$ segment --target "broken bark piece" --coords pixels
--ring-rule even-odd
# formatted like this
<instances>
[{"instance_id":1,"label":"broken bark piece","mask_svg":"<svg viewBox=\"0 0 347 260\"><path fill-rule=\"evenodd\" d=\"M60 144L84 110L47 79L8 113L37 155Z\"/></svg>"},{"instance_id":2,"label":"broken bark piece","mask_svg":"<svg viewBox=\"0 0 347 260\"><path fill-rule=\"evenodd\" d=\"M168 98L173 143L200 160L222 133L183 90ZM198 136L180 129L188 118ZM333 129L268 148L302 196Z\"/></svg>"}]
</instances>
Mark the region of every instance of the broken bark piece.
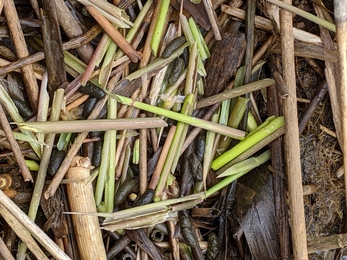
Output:
<instances>
[{"instance_id":1,"label":"broken bark piece","mask_svg":"<svg viewBox=\"0 0 347 260\"><path fill-rule=\"evenodd\" d=\"M207 60L206 67L207 74L206 79L205 97L208 97L218 93L226 87L228 81L235 73L237 69L241 64L245 52L246 44L245 35L242 33L237 34L233 33L225 33L220 41L216 42L212 48L211 57Z\"/></svg>"},{"instance_id":2,"label":"broken bark piece","mask_svg":"<svg viewBox=\"0 0 347 260\"><path fill-rule=\"evenodd\" d=\"M87 179L90 174L91 163L89 158L76 156L73 160L65 178L76 180L85 180L81 182L71 183L67 184L67 191L71 212L80 212L87 213L89 212L96 213L96 208L93 191L92 183L87 183ZM98 216L82 215L73 214L72 219L77 242L81 259L87 260L106 259L106 254L99 225Z\"/></svg>"}]
</instances>

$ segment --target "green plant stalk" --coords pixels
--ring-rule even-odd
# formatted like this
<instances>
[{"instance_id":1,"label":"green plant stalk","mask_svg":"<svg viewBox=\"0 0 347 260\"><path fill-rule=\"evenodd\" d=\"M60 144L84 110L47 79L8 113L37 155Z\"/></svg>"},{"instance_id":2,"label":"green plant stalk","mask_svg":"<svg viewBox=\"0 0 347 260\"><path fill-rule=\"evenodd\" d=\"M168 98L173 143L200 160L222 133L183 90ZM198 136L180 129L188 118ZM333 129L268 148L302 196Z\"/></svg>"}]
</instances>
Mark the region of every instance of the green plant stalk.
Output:
<instances>
[{"instance_id":1,"label":"green plant stalk","mask_svg":"<svg viewBox=\"0 0 347 260\"><path fill-rule=\"evenodd\" d=\"M267 126L270 122L276 118L273 114L272 116L269 117L260 125L252 132L248 133L247 137L251 136L252 135L261 129Z\"/></svg>"},{"instance_id":2,"label":"green plant stalk","mask_svg":"<svg viewBox=\"0 0 347 260\"><path fill-rule=\"evenodd\" d=\"M179 159L184 142L188 131L189 125L181 122L178 122L174 138L174 143L177 139L178 145L178 149L173 153L175 153L174 160L171 167L171 172L174 173ZM192 93L186 96L181 112L183 114L187 115L191 115L193 112L195 106L194 106L196 98L194 94ZM179 134L178 130L181 126L182 124L182 132L180 133Z\"/></svg>"},{"instance_id":3,"label":"green plant stalk","mask_svg":"<svg viewBox=\"0 0 347 260\"><path fill-rule=\"evenodd\" d=\"M267 0L267 1L280 7L287 10L297 14L305 18L310 21L311 21L328 29L333 32L336 32L336 28L335 24L333 24L312 14L298 8L291 5L278 0Z\"/></svg>"},{"instance_id":4,"label":"green plant stalk","mask_svg":"<svg viewBox=\"0 0 347 260\"><path fill-rule=\"evenodd\" d=\"M197 82L197 87L198 95L204 95L205 91L204 93L204 84L202 78L200 78Z\"/></svg>"},{"instance_id":5,"label":"green plant stalk","mask_svg":"<svg viewBox=\"0 0 347 260\"><path fill-rule=\"evenodd\" d=\"M60 134L57 144L57 149L60 151L66 148L71 138L72 134L73 133L62 133L64 134Z\"/></svg>"},{"instance_id":6,"label":"green plant stalk","mask_svg":"<svg viewBox=\"0 0 347 260\"><path fill-rule=\"evenodd\" d=\"M139 156L140 150L140 140L138 139L136 139L134 144L133 153L133 159L132 163L134 164L138 164L139 163L139 159L140 155Z\"/></svg>"},{"instance_id":7,"label":"green plant stalk","mask_svg":"<svg viewBox=\"0 0 347 260\"><path fill-rule=\"evenodd\" d=\"M187 19L184 15L180 14L180 20L182 28L183 31L187 41L188 42L191 47L195 41L194 37L192 33ZM203 64L201 55L199 52L198 65L198 72L201 76L205 77L207 74Z\"/></svg>"},{"instance_id":8,"label":"green plant stalk","mask_svg":"<svg viewBox=\"0 0 347 260\"><path fill-rule=\"evenodd\" d=\"M110 75L111 74L112 66L115 56L117 48L119 47L117 45L113 40L108 47L101 67L100 70L98 77L98 81L101 86L106 86Z\"/></svg>"},{"instance_id":9,"label":"green plant stalk","mask_svg":"<svg viewBox=\"0 0 347 260\"><path fill-rule=\"evenodd\" d=\"M154 29L153 35L150 43L151 49L154 56L155 57L157 57L157 53L159 48L159 46L163 33L163 29L165 24L166 16L167 16L170 4L170 0L161 0L156 4L160 4L159 14L156 20L156 23Z\"/></svg>"},{"instance_id":10,"label":"green plant stalk","mask_svg":"<svg viewBox=\"0 0 347 260\"><path fill-rule=\"evenodd\" d=\"M224 126L204 120L197 118L188 116L178 113L170 111L133 100L130 98L118 95L113 95L117 97L118 101L122 104L135 107L136 108L141 109L145 111L164 116L174 120L182 122L197 127L207 130L213 131L239 140L243 139L245 135L245 132L239 130Z\"/></svg>"},{"instance_id":11,"label":"green plant stalk","mask_svg":"<svg viewBox=\"0 0 347 260\"><path fill-rule=\"evenodd\" d=\"M44 72L41 83L40 88L39 101L37 115L37 121L46 121L48 116L49 106L50 99L49 95L47 91L48 77L48 73L46 72ZM38 140L44 142L45 136L42 134L38 134L36 135Z\"/></svg>"},{"instance_id":12,"label":"green plant stalk","mask_svg":"<svg viewBox=\"0 0 347 260\"><path fill-rule=\"evenodd\" d=\"M40 167L40 166L36 161L30 160L25 160L26 164L28 167L30 171L38 171Z\"/></svg>"},{"instance_id":13,"label":"green plant stalk","mask_svg":"<svg viewBox=\"0 0 347 260\"><path fill-rule=\"evenodd\" d=\"M186 96L191 93L194 93L195 91L197 76L196 70L197 68L197 61L198 53L197 46L196 42L194 42L190 49L189 61L187 71L185 84L184 91L184 96Z\"/></svg>"},{"instance_id":14,"label":"green plant stalk","mask_svg":"<svg viewBox=\"0 0 347 260\"><path fill-rule=\"evenodd\" d=\"M137 31L146 15L150 9L153 3L153 0L148 0L141 10L139 14L137 15L136 19L133 24L132 28L130 29L129 30L125 38L128 42L131 42L136 34ZM115 59L118 59L124 55L124 51L120 49L119 49L116 54Z\"/></svg>"},{"instance_id":15,"label":"green plant stalk","mask_svg":"<svg viewBox=\"0 0 347 260\"><path fill-rule=\"evenodd\" d=\"M69 52L68 51L64 51L64 61L67 66L66 67L67 72L73 76L76 77L79 75L84 73L87 67L87 65ZM100 85L96 79L94 78L90 79L90 81L95 85L100 87Z\"/></svg>"},{"instance_id":16,"label":"green plant stalk","mask_svg":"<svg viewBox=\"0 0 347 260\"><path fill-rule=\"evenodd\" d=\"M116 130L109 130L111 131L107 131L108 135L109 149L109 156L107 173L107 177L105 183L105 201L106 211L109 212L113 212L114 206L115 183L115 173L116 163L115 159L116 147L116 137L117 133ZM112 98L108 98L108 118L111 119L116 119L117 115L117 103L116 99Z\"/></svg>"},{"instance_id":17,"label":"green plant stalk","mask_svg":"<svg viewBox=\"0 0 347 260\"><path fill-rule=\"evenodd\" d=\"M186 134L188 129L186 124L182 123L183 122L178 122L174 136L167 156L162 170L158 184L156 188L154 197L154 201L158 201L161 200L161 196L166 184L170 171L174 170L177 165L173 164L179 160L175 157L180 155L179 151L183 144L181 141L182 140L184 141L185 134ZM182 109L182 113L188 114L191 109L192 103L194 98L194 94L189 94L186 98Z\"/></svg>"},{"instance_id":18,"label":"green plant stalk","mask_svg":"<svg viewBox=\"0 0 347 260\"><path fill-rule=\"evenodd\" d=\"M249 100L248 98L238 97L235 105L231 113L227 124L229 127L236 128L238 127L244 115L247 108L247 103L248 105ZM230 137L226 137L221 139L218 149L219 153L224 153L229 147L232 139Z\"/></svg>"},{"instance_id":19,"label":"green plant stalk","mask_svg":"<svg viewBox=\"0 0 347 260\"><path fill-rule=\"evenodd\" d=\"M205 195L205 199L209 197L216 192L222 189L231 183L247 173L249 171L243 171L245 172L241 172L234 175L232 175L223 179L223 180L216 184L206 191Z\"/></svg>"},{"instance_id":20,"label":"green plant stalk","mask_svg":"<svg viewBox=\"0 0 347 260\"><path fill-rule=\"evenodd\" d=\"M55 134L48 134L46 137L46 143L48 144L43 147L43 152L40 164L35 182L35 184L30 204L27 216L34 221L36 217L42 193L46 178L46 175L54 143L55 138ZM55 93L53 99L51 115L50 116L50 121L54 122L59 120L61 108L64 98L64 89L58 89ZM27 248L23 246L20 250L25 253Z\"/></svg>"},{"instance_id":21,"label":"green plant stalk","mask_svg":"<svg viewBox=\"0 0 347 260\"><path fill-rule=\"evenodd\" d=\"M96 184L95 193L95 202L98 209L99 211L100 209L100 205L101 205L104 192L108 166L109 161L110 141L109 143L110 135L109 131L108 130L105 134L104 139L102 152L101 161L99 169L99 173Z\"/></svg>"},{"instance_id":22,"label":"green plant stalk","mask_svg":"<svg viewBox=\"0 0 347 260\"><path fill-rule=\"evenodd\" d=\"M257 157L251 157L247 159L232 166L218 176L218 178L225 177L246 171L249 171L257 167L271 159L271 152L269 148L268 150L267 150Z\"/></svg>"},{"instance_id":23,"label":"green plant stalk","mask_svg":"<svg viewBox=\"0 0 347 260\"><path fill-rule=\"evenodd\" d=\"M209 171L211 167L211 163L213 159L214 155L213 150L215 138L216 134L215 133L211 131L207 131L206 134L205 144L205 148L203 164L203 180L204 190L206 193L206 181ZM219 111L215 112L211 119L212 122L217 122L220 116L220 111L218 110Z\"/></svg>"},{"instance_id":24,"label":"green plant stalk","mask_svg":"<svg viewBox=\"0 0 347 260\"><path fill-rule=\"evenodd\" d=\"M193 36L196 43L197 43L197 47L199 51L201 58L203 61L208 58L210 57L210 53L206 44L201 34L200 30L192 17L190 17L188 23Z\"/></svg>"},{"instance_id":25,"label":"green plant stalk","mask_svg":"<svg viewBox=\"0 0 347 260\"><path fill-rule=\"evenodd\" d=\"M241 154L229 162L217 171L216 174L218 175L222 173L232 166L239 162L241 162L245 160L259 151L263 148L271 143L271 142L279 137L284 134L285 130L284 129L284 125L277 130L273 133L268 136Z\"/></svg>"},{"instance_id":26,"label":"green plant stalk","mask_svg":"<svg viewBox=\"0 0 347 260\"><path fill-rule=\"evenodd\" d=\"M0 101L13 120L17 123L21 123L24 122L23 118L20 116L18 110L15 105L11 98L6 91L2 85L0 83ZM30 142L30 146L31 146L38 157L41 158L41 148L39 144L38 143ZM34 134L29 131L22 129L19 127L22 133L28 136L29 136L29 138L33 140L37 140Z\"/></svg>"},{"instance_id":27,"label":"green plant stalk","mask_svg":"<svg viewBox=\"0 0 347 260\"><path fill-rule=\"evenodd\" d=\"M253 134L247 137L232 148L214 160L211 165L212 169L217 170L239 155L247 150L254 145L274 132L282 126L284 125L284 118L282 117L277 117L271 121L264 127L258 130Z\"/></svg>"},{"instance_id":28,"label":"green plant stalk","mask_svg":"<svg viewBox=\"0 0 347 260\"><path fill-rule=\"evenodd\" d=\"M256 130L258 126L258 125L252 113L250 112L248 113L247 122L247 128L249 133L250 133Z\"/></svg>"},{"instance_id":29,"label":"green plant stalk","mask_svg":"<svg viewBox=\"0 0 347 260\"><path fill-rule=\"evenodd\" d=\"M99 66L101 63L110 45L113 40L106 34L108 33L104 33L100 41L99 40L98 48L101 43L100 49L100 53L97 55L99 56L96 60L95 66Z\"/></svg>"}]
</instances>

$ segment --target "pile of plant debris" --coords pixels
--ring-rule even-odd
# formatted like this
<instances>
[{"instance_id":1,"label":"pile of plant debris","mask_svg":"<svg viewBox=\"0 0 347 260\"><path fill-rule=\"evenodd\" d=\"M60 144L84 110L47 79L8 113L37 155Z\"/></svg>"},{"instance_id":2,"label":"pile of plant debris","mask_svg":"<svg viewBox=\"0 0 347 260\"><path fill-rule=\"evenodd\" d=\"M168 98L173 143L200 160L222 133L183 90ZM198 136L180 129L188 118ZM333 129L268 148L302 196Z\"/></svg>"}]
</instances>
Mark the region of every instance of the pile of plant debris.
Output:
<instances>
[{"instance_id":1,"label":"pile of plant debris","mask_svg":"<svg viewBox=\"0 0 347 260\"><path fill-rule=\"evenodd\" d=\"M256 1L252 0L189 0L121 0L107 1L89 0L21 1L1 0L0 5L0 124L0 259L261 259L337 259L344 256L345 189L343 179L341 114L337 87L339 74L338 55L334 40L336 31L332 1L295 1L293 5L277 0Z\"/></svg>"}]
</instances>

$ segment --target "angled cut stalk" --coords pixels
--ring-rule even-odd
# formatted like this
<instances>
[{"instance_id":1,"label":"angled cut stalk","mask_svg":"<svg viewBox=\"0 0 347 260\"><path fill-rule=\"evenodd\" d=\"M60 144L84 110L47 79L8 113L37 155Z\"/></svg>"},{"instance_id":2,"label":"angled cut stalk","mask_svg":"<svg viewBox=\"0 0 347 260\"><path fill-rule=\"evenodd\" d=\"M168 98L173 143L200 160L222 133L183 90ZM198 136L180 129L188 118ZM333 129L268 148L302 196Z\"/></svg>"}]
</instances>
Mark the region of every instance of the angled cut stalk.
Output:
<instances>
[{"instance_id":1,"label":"angled cut stalk","mask_svg":"<svg viewBox=\"0 0 347 260\"><path fill-rule=\"evenodd\" d=\"M224 166L226 164L233 159L257 143L274 132L282 126L284 125L284 118L282 117L277 117L266 124L266 126L262 127L258 130L248 136L243 140L241 141L231 149L226 152L214 160L211 165L212 169L217 170Z\"/></svg>"}]
</instances>

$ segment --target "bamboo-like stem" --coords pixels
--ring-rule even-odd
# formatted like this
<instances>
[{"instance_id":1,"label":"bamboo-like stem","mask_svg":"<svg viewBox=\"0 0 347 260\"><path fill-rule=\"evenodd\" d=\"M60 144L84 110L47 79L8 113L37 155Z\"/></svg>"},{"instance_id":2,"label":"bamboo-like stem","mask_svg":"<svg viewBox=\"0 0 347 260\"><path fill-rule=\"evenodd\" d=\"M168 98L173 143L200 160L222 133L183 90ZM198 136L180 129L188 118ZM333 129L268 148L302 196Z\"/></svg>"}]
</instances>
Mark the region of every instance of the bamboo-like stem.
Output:
<instances>
[{"instance_id":1,"label":"bamboo-like stem","mask_svg":"<svg viewBox=\"0 0 347 260\"><path fill-rule=\"evenodd\" d=\"M131 118L109 119L84 120L70 121L46 122L34 122L16 123L21 127L23 127L23 129L30 130L34 132L41 132L46 134L53 133L71 133L89 131L103 131L112 130L135 129L150 128L163 127L168 126L166 122L159 118L153 117L155 118L139 118L135 119Z\"/></svg>"},{"instance_id":2,"label":"bamboo-like stem","mask_svg":"<svg viewBox=\"0 0 347 260\"><path fill-rule=\"evenodd\" d=\"M52 240L43 232L41 228L36 225L33 221L28 218L22 210L11 200L0 190L0 203L24 226L41 245L48 251L49 251L54 258L64 260L71 260Z\"/></svg>"},{"instance_id":3,"label":"bamboo-like stem","mask_svg":"<svg viewBox=\"0 0 347 260\"><path fill-rule=\"evenodd\" d=\"M96 8L92 6L87 6L88 11L105 31L112 39L129 57L132 61L136 63L141 57L136 51L117 30L115 30L113 26L110 24L106 18L102 16Z\"/></svg>"},{"instance_id":4,"label":"bamboo-like stem","mask_svg":"<svg viewBox=\"0 0 347 260\"><path fill-rule=\"evenodd\" d=\"M304 210L302 183L299 138L298 126L296 92L295 66L294 57L294 49L292 12L283 10L280 16L281 30L282 61L284 83L288 86L288 96L284 101L284 113L286 133L285 138L286 168L288 179L288 185L290 200L292 240L294 260L299 260L308 259L307 250L306 234ZM291 4L291 0L286 0L283 3Z\"/></svg>"},{"instance_id":5,"label":"bamboo-like stem","mask_svg":"<svg viewBox=\"0 0 347 260\"><path fill-rule=\"evenodd\" d=\"M335 0L334 3L334 9L335 19L337 27L337 34L336 34L338 50L339 58L339 63L340 67L339 76L340 96L340 102L342 126L342 146L343 154L344 168L347 169L347 111L346 113L347 105L347 56L346 52L347 42L346 32L347 26L347 9L346 4ZM345 185L347 185L347 179L346 170L344 175ZM346 195L347 197L347 189L345 189Z\"/></svg>"},{"instance_id":6,"label":"bamboo-like stem","mask_svg":"<svg viewBox=\"0 0 347 260\"><path fill-rule=\"evenodd\" d=\"M38 259L42 259L47 260L49 259L44 253L33 238L26 228L8 211L4 206L0 205L0 214L22 241L25 245L27 245L30 250L35 256ZM26 251L26 246L23 249L20 246L18 249L17 260L18 258L18 254L20 254L19 251L25 249L24 252ZM4 258L7 259L9 258Z\"/></svg>"},{"instance_id":7,"label":"bamboo-like stem","mask_svg":"<svg viewBox=\"0 0 347 260\"><path fill-rule=\"evenodd\" d=\"M155 20L155 25L153 35L150 42L151 50L155 58L156 56L157 58L158 48L159 50L159 45L161 41L163 33L163 29L165 24L166 17L168 14L168 12L170 4L170 0L160 0L156 3L160 6L158 15Z\"/></svg>"},{"instance_id":8,"label":"bamboo-like stem","mask_svg":"<svg viewBox=\"0 0 347 260\"><path fill-rule=\"evenodd\" d=\"M276 83L273 79L263 79L261 80L244 85L215 95L201 100L197 103L197 108L201 108L215 104L223 101L229 99L236 97L258 90L268 87Z\"/></svg>"},{"instance_id":9,"label":"bamboo-like stem","mask_svg":"<svg viewBox=\"0 0 347 260\"><path fill-rule=\"evenodd\" d=\"M268 150L263 153L257 157L252 157L245 160L234 165L219 175L218 174L218 178L225 177L235 174L245 171L249 171L257 167L262 164L271 159L271 152L272 151Z\"/></svg>"},{"instance_id":10,"label":"bamboo-like stem","mask_svg":"<svg viewBox=\"0 0 347 260\"><path fill-rule=\"evenodd\" d=\"M230 161L238 156L266 137L274 132L281 127L284 123L283 117L278 117L267 122L265 122L261 128L253 133L249 135L243 140L241 141L231 149L226 152L217 158L213 161L211 167L215 170L219 169Z\"/></svg>"},{"instance_id":11,"label":"bamboo-like stem","mask_svg":"<svg viewBox=\"0 0 347 260\"><path fill-rule=\"evenodd\" d=\"M130 106L133 106L140 109L160 115L194 126L199 127L206 130L210 130L220 134L229 136L236 139L243 139L245 133L242 131L228 127L224 126L211 122L197 118L170 111L146 104L141 102L133 101L132 99L124 97L119 95L115 95L120 103Z\"/></svg>"},{"instance_id":12,"label":"bamboo-like stem","mask_svg":"<svg viewBox=\"0 0 347 260\"><path fill-rule=\"evenodd\" d=\"M7 120L6 114L5 113L0 103L0 123L4 131L9 142L18 164L19 168L21 169L21 173L25 181L29 181L33 182L34 181L32 176L25 162L23 155L17 142L14 136L11 128Z\"/></svg>"},{"instance_id":13,"label":"bamboo-like stem","mask_svg":"<svg viewBox=\"0 0 347 260\"><path fill-rule=\"evenodd\" d=\"M15 47L18 58L23 58L29 56L29 54L22 30L20 25L18 16L14 2L11 0L4 0L4 13L6 17L8 27L11 33L13 42ZM37 108L39 95L39 88L33 70L32 65L27 65L21 69L26 91L28 95L30 105L34 112L37 112Z\"/></svg>"},{"instance_id":14,"label":"bamboo-like stem","mask_svg":"<svg viewBox=\"0 0 347 260\"><path fill-rule=\"evenodd\" d=\"M98 259L102 260L106 260L106 254L98 219L98 216L82 215L73 215L72 220L74 225L74 229L81 259L90 260ZM92 183L80 182L76 183L71 183L67 184L67 192L70 208L72 211L81 212L89 212L96 213L96 207L94 199ZM66 179L73 179L86 180L90 175L91 162L88 157L83 158L76 155L66 175Z\"/></svg>"},{"instance_id":15,"label":"bamboo-like stem","mask_svg":"<svg viewBox=\"0 0 347 260\"><path fill-rule=\"evenodd\" d=\"M105 204L107 212L113 212L114 206L115 183L115 176L116 160L115 156L116 150L116 134L117 134L116 130L111 130L106 132L109 136L109 148L108 167L107 174L107 178L105 182ZM111 119L115 119L117 116L117 103L116 99L112 98L111 97L108 101L108 118Z\"/></svg>"},{"instance_id":16,"label":"bamboo-like stem","mask_svg":"<svg viewBox=\"0 0 347 260\"><path fill-rule=\"evenodd\" d=\"M244 152L218 170L216 173L218 175L225 171L233 165L244 160L245 160L266 146L279 137L284 134L285 130L284 129L284 125L277 130L273 133L266 137L256 144L249 149Z\"/></svg>"},{"instance_id":17,"label":"bamboo-like stem","mask_svg":"<svg viewBox=\"0 0 347 260\"><path fill-rule=\"evenodd\" d=\"M4 259L11 260L15 260L15 259L10 252L6 245L1 237L0 238L0 256ZM3 1L2 4L0 8L0 12L1 14L1 10L3 3Z\"/></svg>"},{"instance_id":18,"label":"bamboo-like stem","mask_svg":"<svg viewBox=\"0 0 347 260\"><path fill-rule=\"evenodd\" d=\"M288 2L276 0L266 0L269 2L273 4L277 5L282 8L289 11L297 14L311 21L328 29L333 32L336 32L336 26L333 24L327 21L300 9L291 5L291 1L290 3Z\"/></svg>"}]
</instances>

